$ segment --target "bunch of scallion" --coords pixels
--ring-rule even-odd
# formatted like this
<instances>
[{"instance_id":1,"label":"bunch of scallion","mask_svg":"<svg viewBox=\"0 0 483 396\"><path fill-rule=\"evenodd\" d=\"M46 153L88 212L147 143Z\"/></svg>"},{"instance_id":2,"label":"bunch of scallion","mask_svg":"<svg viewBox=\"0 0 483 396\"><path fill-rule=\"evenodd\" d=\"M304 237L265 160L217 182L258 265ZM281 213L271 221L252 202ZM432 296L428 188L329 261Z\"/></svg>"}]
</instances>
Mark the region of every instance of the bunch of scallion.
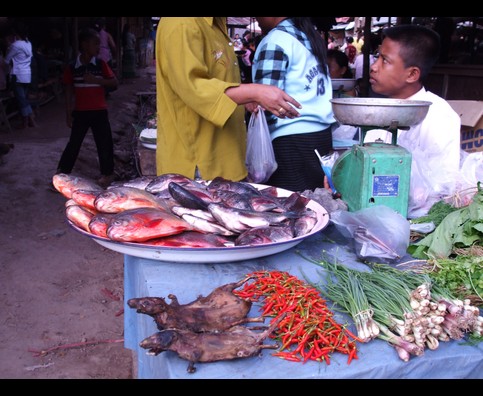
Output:
<instances>
[{"instance_id":1,"label":"bunch of scallion","mask_svg":"<svg viewBox=\"0 0 483 396\"><path fill-rule=\"evenodd\" d=\"M323 267L326 271L318 271L323 280L312 284L318 289L323 296L331 300L345 312L352 316L362 342L367 342L377 337L388 342L394 346L401 360L408 361L411 355L418 356L423 354L425 348L436 349L441 341L448 341L452 339L460 339L467 333L471 333L475 336L482 337L483 316L479 316L479 309L471 305L469 301L460 301L439 285L433 288L429 275L397 270L387 264L373 264L370 271L357 271L336 263L322 262L317 264Z\"/></svg>"}]
</instances>

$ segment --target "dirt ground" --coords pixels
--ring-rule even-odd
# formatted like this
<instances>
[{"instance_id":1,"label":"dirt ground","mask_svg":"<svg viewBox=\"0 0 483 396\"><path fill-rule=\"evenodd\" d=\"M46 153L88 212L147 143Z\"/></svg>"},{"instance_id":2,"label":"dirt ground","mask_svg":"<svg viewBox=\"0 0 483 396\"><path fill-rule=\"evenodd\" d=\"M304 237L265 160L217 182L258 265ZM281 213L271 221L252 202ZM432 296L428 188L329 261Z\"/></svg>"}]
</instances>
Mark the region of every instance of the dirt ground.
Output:
<instances>
[{"instance_id":1,"label":"dirt ground","mask_svg":"<svg viewBox=\"0 0 483 396\"><path fill-rule=\"evenodd\" d=\"M0 326L0 379L125 379L134 378L131 351L125 348L123 342L123 255L106 249L72 229L66 221L64 209L66 198L51 188L51 180L70 132L66 125L63 97L43 105L37 118L39 127L9 132L1 125L0 142L13 144L14 148L4 156L0 169L0 214L1 218L0 253ZM136 91L154 90L154 67L139 70L140 77L122 82L117 91L111 93L108 103L115 144L117 178L125 180L137 176L134 150L136 141L132 124L138 122L139 108ZM90 132L82 148L74 172L93 178L99 177L97 154Z\"/></svg>"}]
</instances>

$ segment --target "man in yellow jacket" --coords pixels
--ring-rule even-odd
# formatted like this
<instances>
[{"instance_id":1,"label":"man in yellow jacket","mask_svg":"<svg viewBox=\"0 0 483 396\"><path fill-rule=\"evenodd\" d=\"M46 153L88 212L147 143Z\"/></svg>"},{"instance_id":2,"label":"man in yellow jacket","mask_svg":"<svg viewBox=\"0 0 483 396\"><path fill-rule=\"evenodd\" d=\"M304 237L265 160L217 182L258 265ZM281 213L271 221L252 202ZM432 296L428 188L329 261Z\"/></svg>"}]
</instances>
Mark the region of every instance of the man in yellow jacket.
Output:
<instances>
[{"instance_id":1,"label":"man in yellow jacket","mask_svg":"<svg viewBox=\"0 0 483 396\"><path fill-rule=\"evenodd\" d=\"M232 41L227 32L225 17L164 17L159 21L156 37L157 133L157 150L156 154L157 174L178 173L192 178L200 177L208 181L218 176L235 181L244 180L248 174L245 163L246 143L245 107L252 111L259 105L279 117L297 118L300 105L297 101L275 86L259 84L241 84L240 70Z\"/></svg>"}]
</instances>

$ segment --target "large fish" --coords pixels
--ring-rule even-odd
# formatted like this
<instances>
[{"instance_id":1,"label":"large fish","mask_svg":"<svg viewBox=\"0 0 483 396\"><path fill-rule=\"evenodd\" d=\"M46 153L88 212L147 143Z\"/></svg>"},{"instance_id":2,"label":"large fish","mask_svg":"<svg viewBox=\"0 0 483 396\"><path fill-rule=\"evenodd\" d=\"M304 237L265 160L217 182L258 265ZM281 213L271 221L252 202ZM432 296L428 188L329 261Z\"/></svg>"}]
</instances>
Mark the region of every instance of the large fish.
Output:
<instances>
[{"instance_id":1,"label":"large fish","mask_svg":"<svg viewBox=\"0 0 483 396\"><path fill-rule=\"evenodd\" d=\"M207 234L194 231L185 231L179 234L146 241L144 244L151 245L169 247L181 247L204 248L222 247L233 246L233 241L227 238L214 234Z\"/></svg>"},{"instance_id":2,"label":"large fish","mask_svg":"<svg viewBox=\"0 0 483 396\"><path fill-rule=\"evenodd\" d=\"M309 233L314 228L318 221L317 214L315 211L308 209L304 212L304 215L299 218L293 220L292 229L295 237L303 236Z\"/></svg>"},{"instance_id":3,"label":"large fish","mask_svg":"<svg viewBox=\"0 0 483 396\"><path fill-rule=\"evenodd\" d=\"M280 213L274 212L259 212L252 210L246 210L229 207L223 204L215 203L208 204L208 209L215 219L222 225L228 229L237 233L241 233L250 228L267 226L272 225L277 225L288 219L301 217L299 213L287 212Z\"/></svg>"},{"instance_id":4,"label":"large fish","mask_svg":"<svg viewBox=\"0 0 483 396\"><path fill-rule=\"evenodd\" d=\"M226 190L242 194L247 194L248 196L257 195L261 194L259 190L255 187L248 183L244 182L237 182L228 180L221 177L215 177L210 183L207 187L209 191L215 192L218 190Z\"/></svg>"},{"instance_id":5,"label":"large fish","mask_svg":"<svg viewBox=\"0 0 483 396\"><path fill-rule=\"evenodd\" d=\"M145 190L148 185L153 181L155 177L153 176L142 176L126 181L116 181L111 184L108 188L108 189L114 187L132 187L140 189Z\"/></svg>"},{"instance_id":6,"label":"large fish","mask_svg":"<svg viewBox=\"0 0 483 396\"><path fill-rule=\"evenodd\" d=\"M195 183L193 180L183 175L175 173L166 173L168 174L163 174L156 177L147 185L145 189L149 192L155 194L162 194L168 192L168 187L171 182L175 182L179 184L186 184Z\"/></svg>"},{"instance_id":7,"label":"large fish","mask_svg":"<svg viewBox=\"0 0 483 396\"><path fill-rule=\"evenodd\" d=\"M143 242L152 239L178 234L184 231L193 229L186 221L171 213L164 210L146 207L126 210L115 215L112 219L107 230L107 236L114 241L133 242Z\"/></svg>"},{"instance_id":8,"label":"large fish","mask_svg":"<svg viewBox=\"0 0 483 396\"><path fill-rule=\"evenodd\" d=\"M94 203L96 208L99 212L110 213L118 213L126 210L145 207L167 210L167 203L162 198L158 198L147 191L132 187L112 187L98 194Z\"/></svg>"},{"instance_id":9,"label":"large fish","mask_svg":"<svg viewBox=\"0 0 483 396\"><path fill-rule=\"evenodd\" d=\"M226 236L231 236L236 234L236 233L228 229L222 225L215 221L212 221L186 213L181 215L181 218L191 225L193 229L199 232L216 234Z\"/></svg>"},{"instance_id":10,"label":"large fish","mask_svg":"<svg viewBox=\"0 0 483 396\"><path fill-rule=\"evenodd\" d=\"M72 198L73 191L80 189L95 191L99 191L104 190L100 185L93 180L85 177L70 174L60 173L54 175L52 179L52 183L56 190L60 192L63 196L69 199Z\"/></svg>"},{"instance_id":11,"label":"large fish","mask_svg":"<svg viewBox=\"0 0 483 396\"><path fill-rule=\"evenodd\" d=\"M66 217L74 224L85 231L90 232L89 223L94 216L95 212L84 207L79 205L70 205L65 208Z\"/></svg>"},{"instance_id":12,"label":"large fish","mask_svg":"<svg viewBox=\"0 0 483 396\"><path fill-rule=\"evenodd\" d=\"M96 197L104 190L93 190L79 189L72 192L72 198L71 198L76 204L95 210L97 210L95 206L95 201Z\"/></svg>"},{"instance_id":13,"label":"large fish","mask_svg":"<svg viewBox=\"0 0 483 396\"><path fill-rule=\"evenodd\" d=\"M280 226L268 226L251 228L245 231L238 236L235 241L235 246L247 246L254 245L267 244L285 241L293 239L292 228L288 225L284 225Z\"/></svg>"},{"instance_id":14,"label":"large fish","mask_svg":"<svg viewBox=\"0 0 483 396\"><path fill-rule=\"evenodd\" d=\"M179 203L182 206L192 209L206 210L209 203L189 189L175 182L170 182L168 188L169 191L173 199Z\"/></svg>"},{"instance_id":15,"label":"large fish","mask_svg":"<svg viewBox=\"0 0 483 396\"><path fill-rule=\"evenodd\" d=\"M106 238L108 238L107 234L107 230L110 223L115 214L107 213L98 213L93 216L88 225L89 230L92 234Z\"/></svg>"}]
</instances>

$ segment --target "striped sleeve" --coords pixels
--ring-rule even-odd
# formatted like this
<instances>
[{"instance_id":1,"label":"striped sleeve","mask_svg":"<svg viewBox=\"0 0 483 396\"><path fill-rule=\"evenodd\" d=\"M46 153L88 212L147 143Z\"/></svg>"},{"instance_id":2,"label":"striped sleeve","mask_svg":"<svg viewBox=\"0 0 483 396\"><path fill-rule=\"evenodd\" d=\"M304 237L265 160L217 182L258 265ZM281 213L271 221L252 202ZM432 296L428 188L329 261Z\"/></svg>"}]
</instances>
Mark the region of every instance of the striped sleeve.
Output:
<instances>
[{"instance_id":1,"label":"striped sleeve","mask_svg":"<svg viewBox=\"0 0 483 396\"><path fill-rule=\"evenodd\" d=\"M283 48L273 43L266 43L260 50L258 54L257 65L254 78L254 83L259 83L278 86L278 87L283 89L285 73L285 71L288 67L288 58L285 54Z\"/></svg>"}]
</instances>

